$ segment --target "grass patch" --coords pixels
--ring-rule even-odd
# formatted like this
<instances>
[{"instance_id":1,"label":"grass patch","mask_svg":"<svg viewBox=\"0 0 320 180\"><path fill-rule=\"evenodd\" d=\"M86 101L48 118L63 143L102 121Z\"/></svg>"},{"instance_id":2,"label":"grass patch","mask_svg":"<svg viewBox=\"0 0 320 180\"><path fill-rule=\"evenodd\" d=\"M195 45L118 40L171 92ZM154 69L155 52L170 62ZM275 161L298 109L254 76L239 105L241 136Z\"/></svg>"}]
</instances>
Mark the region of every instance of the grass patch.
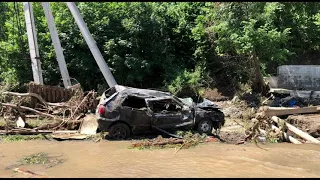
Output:
<instances>
[{"instance_id":1,"label":"grass patch","mask_svg":"<svg viewBox=\"0 0 320 180\"><path fill-rule=\"evenodd\" d=\"M6 124L5 120L3 119L5 118L0 117L0 127L3 126L3 128Z\"/></svg>"},{"instance_id":2,"label":"grass patch","mask_svg":"<svg viewBox=\"0 0 320 180\"><path fill-rule=\"evenodd\" d=\"M0 135L0 141L3 142L13 142L20 141L37 140L44 140L53 138L49 135L46 135L44 136L40 134L36 135Z\"/></svg>"},{"instance_id":3,"label":"grass patch","mask_svg":"<svg viewBox=\"0 0 320 180\"><path fill-rule=\"evenodd\" d=\"M29 156L27 156L21 159L19 162L23 164L46 164L50 162L50 158L47 153L41 152L42 153L33 154Z\"/></svg>"},{"instance_id":4,"label":"grass patch","mask_svg":"<svg viewBox=\"0 0 320 180\"><path fill-rule=\"evenodd\" d=\"M63 163L65 161L62 159L58 159L58 158L53 156L49 156L49 154L44 152L40 152L40 153L33 154L22 158L22 159L18 161L20 164L21 165L39 164L43 164L48 165L47 168L52 167L59 164Z\"/></svg>"},{"instance_id":5,"label":"grass patch","mask_svg":"<svg viewBox=\"0 0 320 180\"><path fill-rule=\"evenodd\" d=\"M41 117L37 117L39 118L26 118L25 122L26 122L32 127L38 127L45 124L54 123L55 121L53 120ZM4 118L2 117L0 117L0 127L4 127L6 124L6 122Z\"/></svg>"},{"instance_id":6,"label":"grass patch","mask_svg":"<svg viewBox=\"0 0 320 180\"><path fill-rule=\"evenodd\" d=\"M31 155L24 157L18 161L18 163L6 167L5 170L10 170L8 169L16 168L22 165L37 165L37 164L41 165L45 165L46 168L50 168L59 164L61 164L65 162L65 160L63 159L57 158L63 155L57 156L49 156L49 154L44 152L40 152L40 153L31 154Z\"/></svg>"}]
</instances>

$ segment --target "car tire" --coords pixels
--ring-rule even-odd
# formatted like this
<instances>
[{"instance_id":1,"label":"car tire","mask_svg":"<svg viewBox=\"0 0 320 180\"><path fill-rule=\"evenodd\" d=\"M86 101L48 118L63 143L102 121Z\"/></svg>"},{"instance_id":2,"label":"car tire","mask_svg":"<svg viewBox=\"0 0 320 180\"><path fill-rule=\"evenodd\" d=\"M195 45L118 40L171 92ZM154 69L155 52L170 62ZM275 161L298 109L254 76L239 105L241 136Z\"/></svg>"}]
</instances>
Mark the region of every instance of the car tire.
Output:
<instances>
[{"instance_id":1,"label":"car tire","mask_svg":"<svg viewBox=\"0 0 320 180\"><path fill-rule=\"evenodd\" d=\"M202 134L203 133L207 134L208 135L212 133L213 125L212 121L209 119L203 119L198 123L197 127L197 131Z\"/></svg>"},{"instance_id":2,"label":"car tire","mask_svg":"<svg viewBox=\"0 0 320 180\"><path fill-rule=\"evenodd\" d=\"M129 125L127 125L123 123L117 123L113 125L112 125L109 130L108 132L110 137L116 140L123 140L127 138L130 134L130 130L128 126Z\"/></svg>"}]
</instances>

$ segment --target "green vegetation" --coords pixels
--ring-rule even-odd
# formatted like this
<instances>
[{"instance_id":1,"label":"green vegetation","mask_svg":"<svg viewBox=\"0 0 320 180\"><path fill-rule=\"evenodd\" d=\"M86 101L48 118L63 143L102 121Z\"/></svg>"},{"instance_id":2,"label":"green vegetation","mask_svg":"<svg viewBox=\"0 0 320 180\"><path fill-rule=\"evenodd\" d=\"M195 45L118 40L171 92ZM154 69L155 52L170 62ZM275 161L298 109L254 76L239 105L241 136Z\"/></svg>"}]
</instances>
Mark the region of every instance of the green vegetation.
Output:
<instances>
[{"instance_id":1,"label":"green vegetation","mask_svg":"<svg viewBox=\"0 0 320 180\"><path fill-rule=\"evenodd\" d=\"M47 153L40 152L42 153L33 154L29 156L23 158L21 161L22 164L45 164L49 162L49 157Z\"/></svg>"},{"instance_id":2,"label":"green vegetation","mask_svg":"<svg viewBox=\"0 0 320 180\"><path fill-rule=\"evenodd\" d=\"M0 135L0 143L1 141L4 142L12 142L19 141L36 140L45 140L52 137L49 136L51 135L45 135L46 137L42 136L44 135L38 134L40 135Z\"/></svg>"},{"instance_id":3,"label":"green vegetation","mask_svg":"<svg viewBox=\"0 0 320 180\"><path fill-rule=\"evenodd\" d=\"M33 154L29 156L27 156L21 159L19 162L21 165L26 164L46 164L50 165L47 167L52 167L58 164L60 164L64 162L64 160L60 159L59 159L56 157L52 157L47 154L49 153L41 152L39 153Z\"/></svg>"},{"instance_id":4,"label":"green vegetation","mask_svg":"<svg viewBox=\"0 0 320 180\"><path fill-rule=\"evenodd\" d=\"M255 92L263 92L263 76L274 73L278 65L294 63L300 57L319 52L320 32L320 15L319 11L320 3L315 2L171 2L81 2L77 5L95 40L116 79L119 84L142 88L156 88L170 91L181 96L197 96L203 88L212 87L228 89L238 89L240 83L250 84ZM18 89L17 84L22 84L33 80L23 10L22 2L5 2L0 4L0 82L5 82L11 84ZM62 2L52 2L51 7L55 20L70 75L79 81L85 90L96 89L107 85L66 4ZM45 84L58 85L61 78L49 32L40 2L33 3L35 20L38 34L38 40Z\"/></svg>"}]
</instances>

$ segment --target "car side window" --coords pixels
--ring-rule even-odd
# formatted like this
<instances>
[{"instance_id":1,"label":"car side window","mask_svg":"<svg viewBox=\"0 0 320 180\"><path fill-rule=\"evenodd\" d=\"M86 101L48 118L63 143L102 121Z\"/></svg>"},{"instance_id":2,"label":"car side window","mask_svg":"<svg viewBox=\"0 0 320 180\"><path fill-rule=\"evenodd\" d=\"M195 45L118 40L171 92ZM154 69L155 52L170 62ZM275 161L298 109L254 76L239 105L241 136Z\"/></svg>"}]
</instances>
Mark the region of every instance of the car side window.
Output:
<instances>
[{"instance_id":1,"label":"car side window","mask_svg":"<svg viewBox=\"0 0 320 180\"><path fill-rule=\"evenodd\" d=\"M165 100L152 101L152 109L154 113L160 113L165 111L174 112L178 112L182 110L182 107L171 99L163 99Z\"/></svg>"},{"instance_id":2,"label":"car side window","mask_svg":"<svg viewBox=\"0 0 320 180\"><path fill-rule=\"evenodd\" d=\"M135 109L144 110L147 108L145 100L142 98L137 97L133 96L129 96L123 101L122 106L125 107L130 107Z\"/></svg>"}]
</instances>

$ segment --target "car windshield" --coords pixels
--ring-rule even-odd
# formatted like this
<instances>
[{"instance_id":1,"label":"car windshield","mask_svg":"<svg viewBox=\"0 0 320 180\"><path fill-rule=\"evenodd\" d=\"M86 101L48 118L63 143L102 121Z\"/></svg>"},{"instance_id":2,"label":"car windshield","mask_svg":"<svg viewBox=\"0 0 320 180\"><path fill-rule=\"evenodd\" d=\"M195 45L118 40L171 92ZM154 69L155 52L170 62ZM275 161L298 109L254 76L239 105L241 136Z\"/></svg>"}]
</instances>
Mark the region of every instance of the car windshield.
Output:
<instances>
[{"instance_id":1,"label":"car windshield","mask_svg":"<svg viewBox=\"0 0 320 180\"><path fill-rule=\"evenodd\" d=\"M173 95L172 94L173 99L180 103L181 104L185 106L189 106L189 105L182 101L181 100L181 99Z\"/></svg>"}]
</instances>

